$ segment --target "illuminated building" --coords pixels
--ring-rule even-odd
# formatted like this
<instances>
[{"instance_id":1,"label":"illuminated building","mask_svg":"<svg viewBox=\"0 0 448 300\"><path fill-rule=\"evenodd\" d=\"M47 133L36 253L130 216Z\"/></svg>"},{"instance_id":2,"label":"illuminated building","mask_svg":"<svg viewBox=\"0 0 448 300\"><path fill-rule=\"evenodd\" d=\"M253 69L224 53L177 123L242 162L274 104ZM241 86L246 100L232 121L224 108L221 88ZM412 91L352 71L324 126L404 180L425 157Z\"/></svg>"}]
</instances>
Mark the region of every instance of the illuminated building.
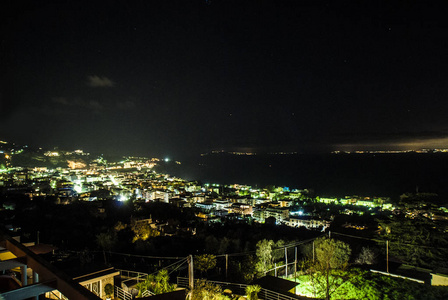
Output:
<instances>
[{"instance_id":1,"label":"illuminated building","mask_svg":"<svg viewBox=\"0 0 448 300\"><path fill-rule=\"evenodd\" d=\"M288 219L290 220L285 221L285 225L292 227L303 227L315 229L324 227L328 227L330 224L330 222L326 220L315 219L310 217L304 216L292 216Z\"/></svg>"},{"instance_id":2,"label":"illuminated building","mask_svg":"<svg viewBox=\"0 0 448 300\"><path fill-rule=\"evenodd\" d=\"M267 208L259 208L254 211L253 217L259 222L265 223L266 219L267 219L271 217L275 218L277 224L285 221L289 219L289 209L287 208L277 208L269 207Z\"/></svg>"},{"instance_id":3,"label":"illuminated building","mask_svg":"<svg viewBox=\"0 0 448 300\"><path fill-rule=\"evenodd\" d=\"M5 299L26 299L33 298L37 299L40 295L57 290L68 299L91 300L100 300L101 298L87 290L64 273L57 269L32 251L14 239L0 232L0 246L4 255L9 255L9 257L0 261L0 270L9 272L10 274L17 273L19 277L8 275L3 276L0 280L3 286L9 287L0 293L0 298Z\"/></svg>"},{"instance_id":4,"label":"illuminated building","mask_svg":"<svg viewBox=\"0 0 448 300\"><path fill-rule=\"evenodd\" d=\"M232 204L229 208L229 213L232 213L240 215L252 215L252 210L253 210L252 206L247 204L241 203L232 203Z\"/></svg>"}]
</instances>

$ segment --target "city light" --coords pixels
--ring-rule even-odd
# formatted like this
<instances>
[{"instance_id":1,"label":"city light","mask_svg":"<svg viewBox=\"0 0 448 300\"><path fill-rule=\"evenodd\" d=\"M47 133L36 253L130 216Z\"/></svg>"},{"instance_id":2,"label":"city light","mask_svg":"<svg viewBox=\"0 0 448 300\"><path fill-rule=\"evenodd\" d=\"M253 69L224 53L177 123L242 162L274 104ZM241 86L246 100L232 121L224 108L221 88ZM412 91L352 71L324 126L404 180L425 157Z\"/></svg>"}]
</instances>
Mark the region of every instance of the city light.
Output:
<instances>
[{"instance_id":1,"label":"city light","mask_svg":"<svg viewBox=\"0 0 448 300\"><path fill-rule=\"evenodd\" d=\"M118 198L118 201L123 202L129 200L126 196L122 195L121 194Z\"/></svg>"}]
</instances>

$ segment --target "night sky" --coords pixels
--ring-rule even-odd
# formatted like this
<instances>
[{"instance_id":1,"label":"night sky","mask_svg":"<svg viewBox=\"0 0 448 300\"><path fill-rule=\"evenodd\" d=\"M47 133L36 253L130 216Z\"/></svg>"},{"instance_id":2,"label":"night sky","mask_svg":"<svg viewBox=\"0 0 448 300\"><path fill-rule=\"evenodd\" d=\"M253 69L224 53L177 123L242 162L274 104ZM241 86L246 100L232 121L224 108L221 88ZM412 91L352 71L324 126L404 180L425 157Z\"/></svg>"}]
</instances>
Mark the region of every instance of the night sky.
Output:
<instances>
[{"instance_id":1,"label":"night sky","mask_svg":"<svg viewBox=\"0 0 448 300\"><path fill-rule=\"evenodd\" d=\"M0 3L1 46L0 51L0 139L46 147L54 146L115 154L176 155L200 153L215 149L269 151L317 151L343 149L397 149L448 146L448 5L435 1L229 1L225 0L191 1L10 1Z\"/></svg>"}]
</instances>

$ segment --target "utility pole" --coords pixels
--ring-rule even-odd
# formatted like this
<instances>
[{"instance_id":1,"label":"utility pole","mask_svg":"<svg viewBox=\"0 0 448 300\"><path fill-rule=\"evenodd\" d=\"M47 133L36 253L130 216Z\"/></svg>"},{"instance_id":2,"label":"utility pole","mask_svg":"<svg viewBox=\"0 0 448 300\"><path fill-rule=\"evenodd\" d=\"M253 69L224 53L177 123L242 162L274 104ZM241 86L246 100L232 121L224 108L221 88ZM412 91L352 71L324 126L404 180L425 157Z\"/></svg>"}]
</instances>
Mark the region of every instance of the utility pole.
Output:
<instances>
[{"instance_id":1,"label":"utility pole","mask_svg":"<svg viewBox=\"0 0 448 300\"><path fill-rule=\"evenodd\" d=\"M313 264L315 261L315 244L313 240L313 246L312 250L313 254Z\"/></svg>"},{"instance_id":2,"label":"utility pole","mask_svg":"<svg viewBox=\"0 0 448 300\"><path fill-rule=\"evenodd\" d=\"M288 277L288 260L287 253L287 249L285 246L285 276Z\"/></svg>"},{"instance_id":3,"label":"utility pole","mask_svg":"<svg viewBox=\"0 0 448 300\"><path fill-rule=\"evenodd\" d=\"M189 285L190 291L193 291L194 287L194 275L193 270L194 272L193 263L193 255L190 255L187 260L188 260L188 267L189 281Z\"/></svg>"},{"instance_id":4,"label":"utility pole","mask_svg":"<svg viewBox=\"0 0 448 300\"><path fill-rule=\"evenodd\" d=\"M295 262L294 277L296 283L297 280L297 273L296 275L297 271L297 247L295 247Z\"/></svg>"},{"instance_id":5,"label":"utility pole","mask_svg":"<svg viewBox=\"0 0 448 300\"><path fill-rule=\"evenodd\" d=\"M226 254L226 274L225 272L226 276L226 281L228 277L228 254Z\"/></svg>"},{"instance_id":6,"label":"utility pole","mask_svg":"<svg viewBox=\"0 0 448 300\"><path fill-rule=\"evenodd\" d=\"M386 243L386 256L387 258L386 257L387 263L387 273L389 273L389 240L387 240Z\"/></svg>"}]
</instances>

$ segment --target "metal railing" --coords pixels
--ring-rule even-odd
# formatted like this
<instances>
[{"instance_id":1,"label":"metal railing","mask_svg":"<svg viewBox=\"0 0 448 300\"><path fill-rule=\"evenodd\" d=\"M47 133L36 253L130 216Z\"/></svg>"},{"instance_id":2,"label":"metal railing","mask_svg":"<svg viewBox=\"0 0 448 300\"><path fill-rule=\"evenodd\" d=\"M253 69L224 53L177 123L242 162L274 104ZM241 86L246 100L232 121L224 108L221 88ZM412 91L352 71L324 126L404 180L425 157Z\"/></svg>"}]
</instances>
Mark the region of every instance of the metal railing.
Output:
<instances>
[{"instance_id":1,"label":"metal railing","mask_svg":"<svg viewBox=\"0 0 448 300\"><path fill-rule=\"evenodd\" d=\"M146 273L139 272L127 270L118 269L116 270L120 272L120 276L123 278L133 278L131 279L140 278L144 278L149 275Z\"/></svg>"},{"instance_id":2,"label":"metal railing","mask_svg":"<svg viewBox=\"0 0 448 300\"><path fill-rule=\"evenodd\" d=\"M128 292L117 286L114 286L114 296L122 300L132 300L133 298L132 294Z\"/></svg>"},{"instance_id":3,"label":"metal railing","mask_svg":"<svg viewBox=\"0 0 448 300\"><path fill-rule=\"evenodd\" d=\"M291 300L304 299L296 295L291 294L291 296L283 294L273 291L262 288L258 294L259 298L265 300ZM228 289L232 291L232 293L240 295L245 295L245 290L248 285L246 284L233 283L227 282L212 281L206 280L208 282L221 286L222 289ZM177 281L178 287L189 288L189 282L188 278L182 277L177 277Z\"/></svg>"},{"instance_id":4,"label":"metal railing","mask_svg":"<svg viewBox=\"0 0 448 300\"><path fill-rule=\"evenodd\" d=\"M178 287L187 288L189 287L189 279L185 277L177 277L177 285Z\"/></svg>"},{"instance_id":5,"label":"metal railing","mask_svg":"<svg viewBox=\"0 0 448 300\"><path fill-rule=\"evenodd\" d=\"M147 273L137 272L136 271L124 270L118 269L119 273L120 271L120 276L123 280L122 279L122 283L127 284L125 283L132 280L136 280L137 283L141 281L144 281L148 275ZM123 279L125 278L127 278L127 279Z\"/></svg>"},{"instance_id":6,"label":"metal railing","mask_svg":"<svg viewBox=\"0 0 448 300\"><path fill-rule=\"evenodd\" d=\"M49 298L52 299L65 300L69 300L68 298L63 295L63 294L59 292L60 295L58 295L54 292L56 291L51 291L50 293L50 297L56 297L54 298Z\"/></svg>"},{"instance_id":7,"label":"metal railing","mask_svg":"<svg viewBox=\"0 0 448 300\"><path fill-rule=\"evenodd\" d=\"M146 297L155 295L156 294L148 290L146 290L142 293L142 297Z\"/></svg>"},{"instance_id":8,"label":"metal railing","mask_svg":"<svg viewBox=\"0 0 448 300\"><path fill-rule=\"evenodd\" d=\"M390 273L376 270L371 269L370 271L374 273L378 273L382 275L393 277L400 278L407 280L408 280L423 284L425 283L425 281L400 275Z\"/></svg>"},{"instance_id":9,"label":"metal railing","mask_svg":"<svg viewBox=\"0 0 448 300\"><path fill-rule=\"evenodd\" d=\"M260 292L258 293L259 297L265 300L295 300L300 299L302 298L291 296L286 295L275 292L262 288Z\"/></svg>"}]
</instances>

